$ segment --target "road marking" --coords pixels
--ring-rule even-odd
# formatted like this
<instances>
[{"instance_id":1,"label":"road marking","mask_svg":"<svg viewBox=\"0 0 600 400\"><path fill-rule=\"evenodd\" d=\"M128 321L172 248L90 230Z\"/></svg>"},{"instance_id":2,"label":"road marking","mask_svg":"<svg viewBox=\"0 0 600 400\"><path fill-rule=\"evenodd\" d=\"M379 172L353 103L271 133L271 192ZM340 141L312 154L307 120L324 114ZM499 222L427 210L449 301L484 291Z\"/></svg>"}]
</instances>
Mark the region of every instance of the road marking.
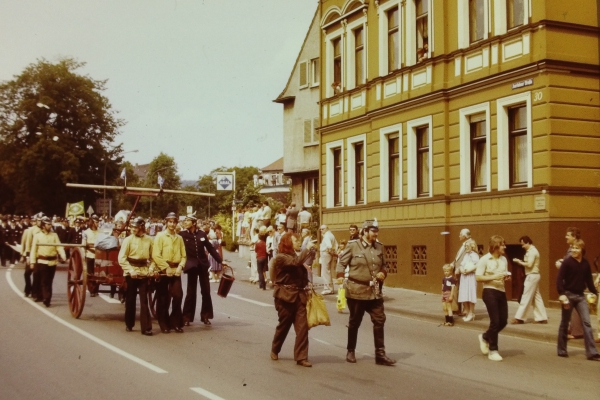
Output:
<instances>
[{"instance_id":1,"label":"road marking","mask_svg":"<svg viewBox=\"0 0 600 400\"><path fill-rule=\"evenodd\" d=\"M22 297L22 292L17 288L12 279L11 273L13 266L6 271L6 278L10 287L19 295L19 297L26 301L43 313L54 320L87 338L112 351L157 373L166 373L168 372L150 363L124 351L85 331L67 322L56 316L52 313L32 300L24 297Z\"/></svg>"},{"instance_id":2,"label":"road marking","mask_svg":"<svg viewBox=\"0 0 600 400\"><path fill-rule=\"evenodd\" d=\"M321 343L327 345L331 346L331 344L325 341L312 337L311 340L313 340Z\"/></svg>"},{"instance_id":3,"label":"road marking","mask_svg":"<svg viewBox=\"0 0 600 400\"><path fill-rule=\"evenodd\" d=\"M121 304L121 301L117 299L113 298L110 297L104 294L99 293L98 295L104 300L109 303L116 304Z\"/></svg>"},{"instance_id":4,"label":"road marking","mask_svg":"<svg viewBox=\"0 0 600 400\"><path fill-rule=\"evenodd\" d=\"M209 399L214 400L225 400L225 399L214 394L202 388L198 387L192 387L191 390Z\"/></svg>"},{"instance_id":5,"label":"road marking","mask_svg":"<svg viewBox=\"0 0 600 400\"><path fill-rule=\"evenodd\" d=\"M264 307L274 307L274 305L253 300L245 298L241 296L232 294L229 294L228 297L231 297L244 301L254 304Z\"/></svg>"}]
</instances>

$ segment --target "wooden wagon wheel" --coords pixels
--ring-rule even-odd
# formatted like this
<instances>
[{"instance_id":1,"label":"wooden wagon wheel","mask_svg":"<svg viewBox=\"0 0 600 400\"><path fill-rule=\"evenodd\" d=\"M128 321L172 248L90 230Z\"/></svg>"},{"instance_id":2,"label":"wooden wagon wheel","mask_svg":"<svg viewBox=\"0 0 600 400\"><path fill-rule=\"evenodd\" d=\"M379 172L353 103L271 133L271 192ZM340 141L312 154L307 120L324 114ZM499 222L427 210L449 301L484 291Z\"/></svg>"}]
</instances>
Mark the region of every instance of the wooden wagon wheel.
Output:
<instances>
[{"instance_id":1,"label":"wooden wagon wheel","mask_svg":"<svg viewBox=\"0 0 600 400\"><path fill-rule=\"evenodd\" d=\"M74 318L79 318L82 313L84 307L86 294L87 282L87 270L83 268L83 264L81 254L79 248L72 248L70 254L67 281L67 293L70 312Z\"/></svg>"}]
</instances>

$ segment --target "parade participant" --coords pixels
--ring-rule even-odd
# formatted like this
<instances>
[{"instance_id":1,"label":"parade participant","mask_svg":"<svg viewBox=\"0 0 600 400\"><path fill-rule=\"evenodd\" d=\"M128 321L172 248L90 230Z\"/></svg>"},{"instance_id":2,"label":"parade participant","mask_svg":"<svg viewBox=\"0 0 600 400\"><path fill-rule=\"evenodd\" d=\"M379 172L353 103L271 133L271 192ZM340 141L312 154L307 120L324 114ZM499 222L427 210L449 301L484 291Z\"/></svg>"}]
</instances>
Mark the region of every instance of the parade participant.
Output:
<instances>
[{"instance_id":1,"label":"parade participant","mask_svg":"<svg viewBox=\"0 0 600 400\"><path fill-rule=\"evenodd\" d=\"M23 233L23 229L20 223L20 216L16 215L10 220L9 228L8 237L5 238L5 242L9 245L17 245L21 241ZM20 253L9 246L9 255L10 267L14 267L16 262L19 258Z\"/></svg>"},{"instance_id":2,"label":"parade participant","mask_svg":"<svg viewBox=\"0 0 600 400\"><path fill-rule=\"evenodd\" d=\"M501 236L495 235L490 238L488 254L481 257L477 264L476 273L476 280L483 283L483 287L482 298L486 306L490 319L490 323L488 329L485 333L479 335L480 349L482 353L488 355L488 359L494 361L502 361L502 358L498 352L498 334L507 325L508 319L508 306L505 291L505 280L510 279L510 273L507 267L507 261L504 255L506 247L504 239Z\"/></svg>"},{"instance_id":3,"label":"parade participant","mask_svg":"<svg viewBox=\"0 0 600 400\"><path fill-rule=\"evenodd\" d=\"M559 269L556 284L562 306L562 310L561 321L558 334L557 351L558 356L563 357L568 357L567 348L567 339L568 327L573 309L577 310L583 323L585 349L587 360L600 361L600 356L595 345L590 320L588 303L584 294L585 287L597 297L598 292L594 285L590 264L583 256L583 252L585 248L585 243L580 239L575 239L571 244L570 251L571 255L563 260Z\"/></svg>"},{"instance_id":4,"label":"parade participant","mask_svg":"<svg viewBox=\"0 0 600 400\"><path fill-rule=\"evenodd\" d=\"M539 290L540 272L539 268L540 258L539 252L533 244L532 240L527 236L523 236L519 240L523 249L527 251L523 260L513 259L514 262L524 267L526 277L525 280L523 293L515 317L511 320L511 324L522 324L527 314L530 307L533 307L534 323L543 324L547 324L547 314L541 294Z\"/></svg>"},{"instance_id":5,"label":"parade participant","mask_svg":"<svg viewBox=\"0 0 600 400\"><path fill-rule=\"evenodd\" d=\"M86 251L85 256L87 272L88 276L94 276L95 258L95 249L94 245L97 239L99 218L96 214L93 213L89 221L89 227L83 232L82 239L82 243ZM99 287L97 283L88 280L88 287L91 297L97 296Z\"/></svg>"},{"instance_id":6,"label":"parade participant","mask_svg":"<svg viewBox=\"0 0 600 400\"><path fill-rule=\"evenodd\" d=\"M41 219L42 225L42 230L33 236L32 246L30 256L30 262L36 265L41 281L41 299L46 307L50 307L52 295L52 288L54 276L59 259L63 261L66 260L66 255L64 250L56 233L52 232L52 222L47 216ZM35 301L39 301L36 297Z\"/></svg>"},{"instance_id":7,"label":"parade participant","mask_svg":"<svg viewBox=\"0 0 600 400\"><path fill-rule=\"evenodd\" d=\"M294 359L299 366L309 367L313 366L308 360L308 326L306 308L307 299L306 287L308 283L308 274L304 264L309 257L314 257L315 252L313 243L309 242L307 248L296 255L301 247L301 241L298 235L290 232L282 236L279 246L279 250L276 257L271 261L269 266L271 279L274 285L274 290L273 294L275 307L278 313L278 324L275 331L270 356L272 360L278 360L278 356L291 326L294 325L296 336L294 347Z\"/></svg>"},{"instance_id":8,"label":"parade participant","mask_svg":"<svg viewBox=\"0 0 600 400\"><path fill-rule=\"evenodd\" d=\"M70 238L69 242L75 244L82 244L83 238L84 226L84 222L83 218L79 216L75 220L75 224L74 229L72 233L73 236Z\"/></svg>"},{"instance_id":9,"label":"parade participant","mask_svg":"<svg viewBox=\"0 0 600 400\"><path fill-rule=\"evenodd\" d=\"M335 276L335 272L337 257L338 244L336 239L332 232L329 229L327 225L322 225L320 229L322 236L322 240L320 246L320 257L319 261L321 265L321 275L325 281L322 293L323 295L334 294L334 289L333 277Z\"/></svg>"},{"instance_id":10,"label":"parade participant","mask_svg":"<svg viewBox=\"0 0 600 400\"><path fill-rule=\"evenodd\" d=\"M183 293L181 279L181 274L186 262L186 253L182 237L177 234L176 229L178 218L174 212L170 212L165 218L167 229L157 234L153 247L152 258L158 271L162 275L156 285L157 304L156 309L158 322L163 333L169 333L170 330L174 330L178 333L183 333L183 326L182 307ZM170 315L169 313L170 305L172 307Z\"/></svg>"},{"instance_id":11,"label":"parade participant","mask_svg":"<svg viewBox=\"0 0 600 400\"><path fill-rule=\"evenodd\" d=\"M209 242L206 233L202 230L198 229L196 225L197 218L192 214L188 214L183 223L184 229L178 233L183 239L186 255L186 262L184 268L184 272L188 275L186 296L183 309L183 320L185 326L189 326L194 319L196 306L197 288L197 282L199 282L201 292L202 302L200 313L201 321L206 325L211 325L210 319L214 319L212 301L210 292L209 271L210 265L206 253L207 252L221 264L223 261L218 253Z\"/></svg>"},{"instance_id":12,"label":"parade participant","mask_svg":"<svg viewBox=\"0 0 600 400\"><path fill-rule=\"evenodd\" d=\"M153 267L153 263L151 259L153 242L151 238L145 234L145 223L142 217L137 217L130 224L131 230L131 234L125 238L119 252L118 261L123 270L127 285L125 307L125 317L126 331L131 332L135 324L136 308L136 303L138 292L140 299L140 318L141 334L148 336L152 336L152 323L150 310L148 302L148 283L149 269Z\"/></svg>"},{"instance_id":13,"label":"parade participant","mask_svg":"<svg viewBox=\"0 0 600 400\"><path fill-rule=\"evenodd\" d=\"M397 361L386 357L384 341L384 326L386 319L381 288L387 276L387 271L384 263L383 246L377 239L379 230L377 220L365 220L362 227L362 237L357 240L349 241L346 250L341 254L337 267L337 277L343 277L347 266L349 267L348 276L344 281L344 287L346 292L347 304L350 314L348 328L347 356L345 361L356 364L355 352L358 332L365 312L369 313L372 321L375 346L375 364L391 366Z\"/></svg>"},{"instance_id":14,"label":"parade participant","mask_svg":"<svg viewBox=\"0 0 600 400\"><path fill-rule=\"evenodd\" d=\"M25 279L25 297L30 296L38 301L42 301L41 284L38 267L36 268L35 263L31 263L30 256L31 247L33 242L33 238L37 233L41 232L41 228L43 213L38 213L32 217L33 226L23 233L21 244L22 244L22 255L24 255L25 269L24 277Z\"/></svg>"}]
</instances>

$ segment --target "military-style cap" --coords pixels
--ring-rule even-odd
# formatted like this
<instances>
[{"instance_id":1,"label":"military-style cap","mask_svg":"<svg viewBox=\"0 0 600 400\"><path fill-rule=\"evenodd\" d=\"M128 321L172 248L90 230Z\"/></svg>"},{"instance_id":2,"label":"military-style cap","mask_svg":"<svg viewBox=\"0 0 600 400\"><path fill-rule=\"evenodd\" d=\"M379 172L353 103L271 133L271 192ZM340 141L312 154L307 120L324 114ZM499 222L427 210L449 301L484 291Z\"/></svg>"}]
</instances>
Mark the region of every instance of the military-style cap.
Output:
<instances>
[{"instance_id":1,"label":"military-style cap","mask_svg":"<svg viewBox=\"0 0 600 400\"><path fill-rule=\"evenodd\" d=\"M130 223L131 226L134 227L144 227L145 225L145 220L141 217L135 217Z\"/></svg>"},{"instance_id":2,"label":"military-style cap","mask_svg":"<svg viewBox=\"0 0 600 400\"><path fill-rule=\"evenodd\" d=\"M91 219L95 221L99 221L100 219L98 215L96 214L92 214Z\"/></svg>"},{"instance_id":3,"label":"military-style cap","mask_svg":"<svg viewBox=\"0 0 600 400\"><path fill-rule=\"evenodd\" d=\"M43 224L51 224L52 222L50 218L46 216L44 216L40 219Z\"/></svg>"},{"instance_id":4,"label":"military-style cap","mask_svg":"<svg viewBox=\"0 0 600 400\"><path fill-rule=\"evenodd\" d=\"M186 215L185 219L189 219L195 221L197 220L197 218L195 214L197 213L195 211L194 213L188 214Z\"/></svg>"},{"instance_id":5,"label":"military-style cap","mask_svg":"<svg viewBox=\"0 0 600 400\"><path fill-rule=\"evenodd\" d=\"M377 230L378 232L379 228L378 223L376 218L373 219L365 220L362 226L362 229L365 230Z\"/></svg>"},{"instance_id":6,"label":"military-style cap","mask_svg":"<svg viewBox=\"0 0 600 400\"><path fill-rule=\"evenodd\" d=\"M167 216L166 215L165 220L172 219L173 219L177 220L177 216L176 213L172 212L169 212Z\"/></svg>"}]
</instances>

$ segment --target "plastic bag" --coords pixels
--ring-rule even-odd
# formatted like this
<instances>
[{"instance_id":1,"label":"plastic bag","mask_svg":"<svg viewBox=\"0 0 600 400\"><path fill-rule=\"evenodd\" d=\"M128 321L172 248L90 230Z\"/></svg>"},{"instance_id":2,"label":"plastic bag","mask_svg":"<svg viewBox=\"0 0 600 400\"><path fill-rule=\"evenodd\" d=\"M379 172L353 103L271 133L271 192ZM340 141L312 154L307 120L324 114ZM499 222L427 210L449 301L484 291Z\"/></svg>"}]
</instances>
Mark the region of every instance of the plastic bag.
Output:
<instances>
[{"instance_id":1,"label":"plastic bag","mask_svg":"<svg viewBox=\"0 0 600 400\"><path fill-rule=\"evenodd\" d=\"M109 234L104 233L100 232L97 236L94 247L99 250L108 250L116 248L119 246L119 242L117 238Z\"/></svg>"},{"instance_id":2,"label":"plastic bag","mask_svg":"<svg viewBox=\"0 0 600 400\"><path fill-rule=\"evenodd\" d=\"M322 325L330 326L330 320L329 316L324 299L322 295L317 293L313 289L311 294L307 302L306 306L307 314L308 328L310 329L315 326Z\"/></svg>"},{"instance_id":3,"label":"plastic bag","mask_svg":"<svg viewBox=\"0 0 600 400\"><path fill-rule=\"evenodd\" d=\"M345 293L345 289L343 287L339 287L341 288L338 288L337 305L338 312L340 312L340 313L346 308L347 304Z\"/></svg>"}]
</instances>

